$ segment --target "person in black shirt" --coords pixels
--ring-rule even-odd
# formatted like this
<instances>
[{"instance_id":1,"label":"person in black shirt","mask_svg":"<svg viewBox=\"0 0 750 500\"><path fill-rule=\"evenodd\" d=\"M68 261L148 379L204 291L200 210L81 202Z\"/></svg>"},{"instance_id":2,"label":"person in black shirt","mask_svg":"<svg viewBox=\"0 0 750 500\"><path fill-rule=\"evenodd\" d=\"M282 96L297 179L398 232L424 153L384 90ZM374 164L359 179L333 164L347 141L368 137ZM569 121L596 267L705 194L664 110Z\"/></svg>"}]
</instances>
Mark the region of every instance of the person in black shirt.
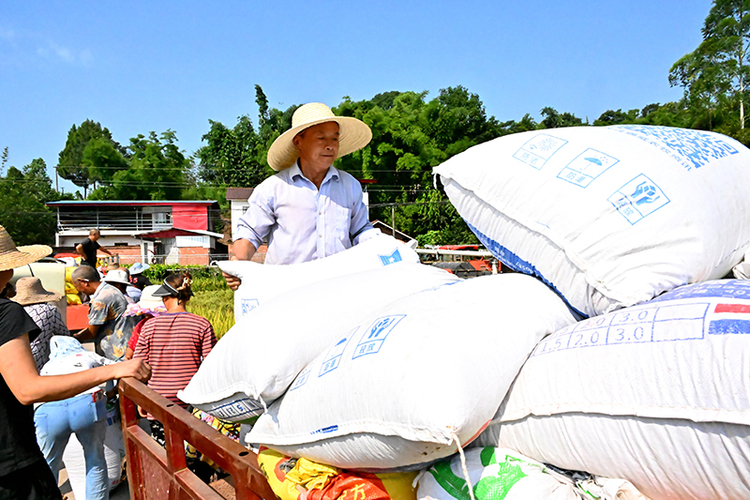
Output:
<instances>
[{"instance_id":1,"label":"person in black shirt","mask_svg":"<svg viewBox=\"0 0 750 500\"><path fill-rule=\"evenodd\" d=\"M75 250L83 257L82 262L96 268L97 256L97 250L101 249L101 251L111 256L113 256L111 252L105 248L100 246L97 241L101 238L100 231L97 229L90 229L88 237L76 246Z\"/></svg>"},{"instance_id":2,"label":"person in black shirt","mask_svg":"<svg viewBox=\"0 0 750 500\"><path fill-rule=\"evenodd\" d=\"M38 335L39 329L20 304L6 299L0 299L0 498L49 499L60 500L62 496L50 468L47 464L37 443L33 418L33 403L67 399L106 381L131 376L146 382L150 377L150 367L140 359L122 362L66 375L40 376L36 368L30 346L30 339ZM39 260L53 252L50 247L42 245L16 246L4 227L0 226L0 289L4 288L13 275L13 269Z\"/></svg>"}]
</instances>

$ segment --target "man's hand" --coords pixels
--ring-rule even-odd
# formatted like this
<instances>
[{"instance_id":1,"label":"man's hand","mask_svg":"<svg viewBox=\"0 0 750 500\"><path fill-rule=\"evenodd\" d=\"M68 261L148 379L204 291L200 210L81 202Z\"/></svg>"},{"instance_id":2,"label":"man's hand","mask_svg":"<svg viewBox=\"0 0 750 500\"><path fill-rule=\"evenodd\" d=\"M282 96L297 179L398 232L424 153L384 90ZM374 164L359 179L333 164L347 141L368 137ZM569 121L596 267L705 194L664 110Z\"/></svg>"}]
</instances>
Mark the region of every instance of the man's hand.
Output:
<instances>
[{"instance_id":1,"label":"man's hand","mask_svg":"<svg viewBox=\"0 0 750 500\"><path fill-rule=\"evenodd\" d=\"M223 277L224 277L229 288L235 291L238 289L241 284L241 282L240 278L231 275L224 272L222 272Z\"/></svg>"},{"instance_id":2,"label":"man's hand","mask_svg":"<svg viewBox=\"0 0 750 500\"><path fill-rule=\"evenodd\" d=\"M120 362L110 365L116 369L116 374L115 378L133 377L142 382L147 382L151 376L151 368L143 359L139 358L129 360Z\"/></svg>"},{"instance_id":3,"label":"man's hand","mask_svg":"<svg viewBox=\"0 0 750 500\"><path fill-rule=\"evenodd\" d=\"M230 256L230 260L250 260L256 252L256 249L249 240L243 239L238 239L232 243L232 251L233 255ZM228 274L224 272L222 274L226 281L228 286L235 292L241 284L240 278Z\"/></svg>"}]
</instances>

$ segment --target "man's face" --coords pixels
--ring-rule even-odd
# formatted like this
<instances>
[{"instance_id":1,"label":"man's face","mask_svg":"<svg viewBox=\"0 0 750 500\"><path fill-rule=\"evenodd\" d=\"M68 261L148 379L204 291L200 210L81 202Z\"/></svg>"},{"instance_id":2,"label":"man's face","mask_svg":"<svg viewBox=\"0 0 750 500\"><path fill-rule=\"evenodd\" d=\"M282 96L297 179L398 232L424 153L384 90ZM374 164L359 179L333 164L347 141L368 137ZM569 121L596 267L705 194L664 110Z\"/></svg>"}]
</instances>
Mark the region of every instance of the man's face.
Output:
<instances>
[{"instance_id":1,"label":"man's face","mask_svg":"<svg viewBox=\"0 0 750 500\"><path fill-rule=\"evenodd\" d=\"M95 233L90 235L90 239L95 242L99 240L100 238L100 233Z\"/></svg>"},{"instance_id":2,"label":"man's face","mask_svg":"<svg viewBox=\"0 0 750 500\"><path fill-rule=\"evenodd\" d=\"M83 279L78 278L73 280L73 284L78 291L79 292L84 293L90 295L96 291L96 287L92 285L90 281Z\"/></svg>"},{"instance_id":3,"label":"man's face","mask_svg":"<svg viewBox=\"0 0 750 500\"><path fill-rule=\"evenodd\" d=\"M307 129L295 137L293 143L300 151L300 157L303 162L318 165L330 166L336 158L338 154L339 144L339 125L335 122L327 122L325 123L316 125Z\"/></svg>"}]
</instances>

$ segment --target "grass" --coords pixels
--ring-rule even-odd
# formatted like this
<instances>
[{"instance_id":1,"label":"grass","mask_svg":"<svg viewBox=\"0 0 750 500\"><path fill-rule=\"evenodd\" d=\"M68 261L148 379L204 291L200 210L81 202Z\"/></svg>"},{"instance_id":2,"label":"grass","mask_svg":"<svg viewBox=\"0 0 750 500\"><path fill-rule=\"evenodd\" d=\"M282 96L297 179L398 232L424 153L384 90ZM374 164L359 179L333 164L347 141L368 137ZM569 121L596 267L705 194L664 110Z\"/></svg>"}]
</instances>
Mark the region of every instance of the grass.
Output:
<instances>
[{"instance_id":1,"label":"grass","mask_svg":"<svg viewBox=\"0 0 750 500\"><path fill-rule=\"evenodd\" d=\"M200 287L194 286L193 290L195 295L188 303L188 310L193 313L204 317L209 320L214 329L217 339L221 338L234 324L233 291L224 285L225 287L211 290L201 290Z\"/></svg>"}]
</instances>

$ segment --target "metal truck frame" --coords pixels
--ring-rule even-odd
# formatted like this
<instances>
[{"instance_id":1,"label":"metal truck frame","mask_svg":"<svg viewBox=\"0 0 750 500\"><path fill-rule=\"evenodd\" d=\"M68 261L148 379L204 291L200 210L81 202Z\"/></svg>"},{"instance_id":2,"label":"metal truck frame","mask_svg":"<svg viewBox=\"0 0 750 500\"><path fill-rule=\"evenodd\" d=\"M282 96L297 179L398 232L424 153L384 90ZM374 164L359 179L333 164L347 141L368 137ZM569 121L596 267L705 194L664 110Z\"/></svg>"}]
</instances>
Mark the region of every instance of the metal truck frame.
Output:
<instances>
[{"instance_id":1,"label":"metal truck frame","mask_svg":"<svg viewBox=\"0 0 750 500\"><path fill-rule=\"evenodd\" d=\"M120 405L125 445L130 496L131 500L223 500L231 497L240 500L278 500L257 464L257 455L219 432L135 379L127 378L119 381ZM223 483L225 487L215 489L202 481L186 467L184 442L188 442L231 475L231 480ZM137 406L143 408L163 424L166 443L166 449L161 446L145 431L140 427Z\"/></svg>"}]
</instances>

